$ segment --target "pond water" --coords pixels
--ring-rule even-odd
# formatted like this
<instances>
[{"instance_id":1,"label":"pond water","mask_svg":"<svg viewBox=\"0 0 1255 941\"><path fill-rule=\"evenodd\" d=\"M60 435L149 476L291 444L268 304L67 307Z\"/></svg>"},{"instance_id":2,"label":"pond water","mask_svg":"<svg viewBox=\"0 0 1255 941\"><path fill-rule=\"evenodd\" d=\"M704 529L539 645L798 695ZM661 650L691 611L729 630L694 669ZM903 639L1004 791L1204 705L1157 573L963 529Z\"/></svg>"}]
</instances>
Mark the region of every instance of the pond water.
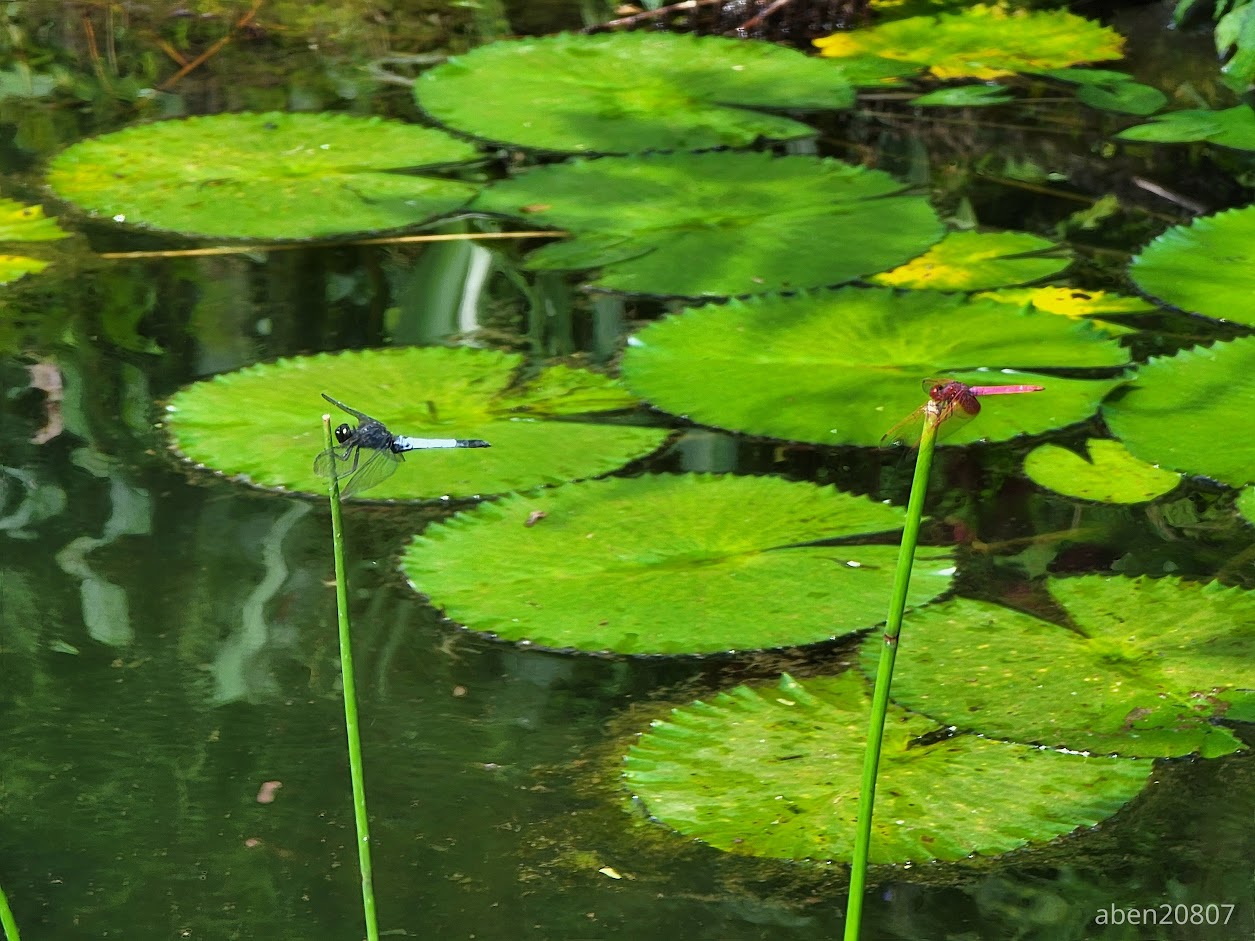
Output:
<instances>
[{"instance_id":1,"label":"pond water","mask_svg":"<svg viewBox=\"0 0 1255 941\"><path fill-rule=\"evenodd\" d=\"M45 275L13 285L0 330L4 466L0 471L0 879L26 939L304 939L363 936L337 655L329 516L325 503L261 492L179 464L158 425L161 402L193 380L286 355L386 345L464 343L612 369L627 334L667 309L660 302L581 294L560 277L521 271L521 247L334 246L192 258L99 259L94 252L168 248L169 240L74 216L39 188L45 159L80 137L156 116L153 110L342 109L414 117L407 92L361 78L371 40L326 57L277 30L208 63L154 106L129 96L117 74L141 74L166 21L92 9L77 23L35 3L11 19L9 64L42 53L67 71L78 94L6 99L0 117L7 197L54 206L83 235ZM381 927L387 937L491 939L813 939L838 937L845 908L844 867L766 862L724 854L642 819L617 777L626 744L668 708L743 682L812 673L855 657L851 640L791 652L688 660L573 656L497 642L447 623L407 587L396 563L410 537L448 508L357 505L346 510L358 689ZM895 939L1252 938L1255 765L1242 753L1222 759L1160 761L1149 790L1098 829L998 859L873 871L864 936ZM1187 212L1138 183L1152 179L1213 210L1245 200L1230 157L1181 148L1105 154L1114 118L1077 117L1068 127L931 118L875 102L829 123L820 148L931 187L935 204L987 224L1052 235L1059 221L1109 191L1128 201L1124 225L1097 230L1078 263L1096 288L1113 286L1126 253ZM1233 519L1220 487L1199 482L1156 503L1124 509L1081 504L1034 488L1016 471L1024 446L949 449L939 457L928 539L962 543L959 591L981 598L1016 599L1034 575L1086 572L1214 577L1252 587L1251 529ZM630 470L781 474L904 503L911 464L901 453L756 442L653 415L678 430L662 452ZM1164 88L1216 86L1208 37L1166 31L1167 7L1152 4L1114 20L1133 40L1132 72ZM1078 195L1072 203L1033 185L1011 186L1010 166L1066 167ZM1138 355L1174 349L1185 341L1154 316L1133 345ZM1175 926L1130 925L1124 911L1165 907ZM480 9L466 32L487 39L503 24ZM1191 905L1227 911L1222 924L1190 923ZM186 26L202 50L217 24L213 18ZM397 4L397 21L420 22L421 11Z\"/></svg>"}]
</instances>

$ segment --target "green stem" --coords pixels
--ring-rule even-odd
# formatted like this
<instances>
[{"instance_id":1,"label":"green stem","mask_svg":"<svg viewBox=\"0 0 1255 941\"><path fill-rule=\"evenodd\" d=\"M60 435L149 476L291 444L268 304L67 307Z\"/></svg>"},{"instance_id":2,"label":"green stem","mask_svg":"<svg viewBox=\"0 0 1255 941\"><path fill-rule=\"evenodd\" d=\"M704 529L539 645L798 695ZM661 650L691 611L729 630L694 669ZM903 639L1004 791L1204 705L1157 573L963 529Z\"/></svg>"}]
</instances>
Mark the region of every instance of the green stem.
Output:
<instances>
[{"instance_id":1,"label":"green stem","mask_svg":"<svg viewBox=\"0 0 1255 941\"><path fill-rule=\"evenodd\" d=\"M346 731L349 755L364 916L368 941L378 941L379 935L376 915L362 757L351 646L347 580L338 475L333 472L331 476L330 493L336 584L336 592ZM325 447L334 448L330 416L323 415Z\"/></svg>"},{"instance_id":2,"label":"green stem","mask_svg":"<svg viewBox=\"0 0 1255 941\"><path fill-rule=\"evenodd\" d=\"M0 924L3 928L5 941L20 941L20 937L17 924L9 905L7 898L1 886L0 888Z\"/></svg>"},{"instance_id":3,"label":"green stem","mask_svg":"<svg viewBox=\"0 0 1255 941\"><path fill-rule=\"evenodd\" d=\"M927 409L906 514L899 555L875 683L857 814L857 828L851 872L844 941L856 941L859 937L868 863L877 775L893 671L932 461L940 416L936 403L930 402Z\"/></svg>"}]
</instances>

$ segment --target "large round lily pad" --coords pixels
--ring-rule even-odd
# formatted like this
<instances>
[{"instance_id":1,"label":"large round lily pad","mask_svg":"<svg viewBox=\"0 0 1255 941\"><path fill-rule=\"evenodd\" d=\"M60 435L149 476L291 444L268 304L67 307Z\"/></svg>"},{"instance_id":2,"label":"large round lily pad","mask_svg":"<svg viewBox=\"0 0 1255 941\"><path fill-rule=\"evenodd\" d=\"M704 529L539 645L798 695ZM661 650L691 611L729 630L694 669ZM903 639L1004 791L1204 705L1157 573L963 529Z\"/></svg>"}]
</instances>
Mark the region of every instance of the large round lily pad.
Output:
<instances>
[{"instance_id":1,"label":"large round lily pad","mask_svg":"<svg viewBox=\"0 0 1255 941\"><path fill-rule=\"evenodd\" d=\"M451 128L491 141L542 150L593 153L635 153L643 151L749 146L759 139L782 140L814 136L814 129L793 119L755 109L841 109L854 104L854 88L845 71L791 49L771 43L707 36L642 31L594 35L567 34L488 44L422 74L414 85L420 106Z\"/></svg>"},{"instance_id":2,"label":"large round lily pad","mask_svg":"<svg viewBox=\"0 0 1255 941\"><path fill-rule=\"evenodd\" d=\"M870 713L870 695L861 677L849 672L837 677L797 681L786 675L775 688L743 687L674 710L668 719L654 723L628 751L624 765L624 782L651 815L689 837L696 837L728 852L781 858L849 861L852 855L861 770ZM1152 770L1151 762L1059 753L961 735L920 745L916 740L942 731L934 722L890 706L881 763L870 853L873 863L899 863L962 859L973 854L994 855L1092 826L1113 814L1144 787Z\"/></svg>"},{"instance_id":3,"label":"large round lily pad","mask_svg":"<svg viewBox=\"0 0 1255 941\"><path fill-rule=\"evenodd\" d=\"M50 165L48 182L58 195L90 212L132 224L195 235L263 239L298 239L408 226L455 210L471 200L478 188L466 183L398 171L469 161L477 154L472 146L440 131L399 122L337 114L235 113L140 125L78 143L59 154Z\"/></svg>"},{"instance_id":4,"label":"large round lily pad","mask_svg":"<svg viewBox=\"0 0 1255 941\"><path fill-rule=\"evenodd\" d=\"M1255 326L1255 247L1255 207L1244 207L1193 220L1189 225L1171 227L1157 238L1133 260L1130 273L1137 286L1158 300L1186 311Z\"/></svg>"},{"instance_id":5,"label":"large round lily pad","mask_svg":"<svg viewBox=\"0 0 1255 941\"><path fill-rule=\"evenodd\" d=\"M392 433L429 438L480 438L492 444L488 449L415 451L391 477L368 492L372 499L429 499L448 495L469 496L527 488L606 473L657 448L667 435L662 429L573 418L633 408L637 401L606 376L561 366L550 367L524 383L514 381L523 359L514 354L459 348L406 348L296 357L223 374L184 388L169 400L166 423L176 450L189 460L259 486L325 494L327 482L314 474L313 462L323 448L322 413L333 411L333 424L355 421L331 408L320 396L324 392L384 423Z\"/></svg>"},{"instance_id":6,"label":"large round lily pad","mask_svg":"<svg viewBox=\"0 0 1255 941\"><path fill-rule=\"evenodd\" d=\"M1209 757L1236 752L1243 744L1231 731L1213 722L1235 706L1250 707L1255 699L1255 593L1236 588L1163 579L1089 576L1051 581L1050 592L1078 627L1075 631L1025 613L984 602L959 599L928 607L909 619L903 630L892 694L896 702L942 722L997 738L1096 753L1159 757L1198 753ZM862 667L873 673L880 653L878 641L863 647Z\"/></svg>"},{"instance_id":7,"label":"large round lily pad","mask_svg":"<svg viewBox=\"0 0 1255 941\"><path fill-rule=\"evenodd\" d=\"M1255 336L1188 350L1171 357L1155 358L1137 370L1130 389L1103 405L1103 415L1112 431L1138 459L1184 473L1208 476L1239 488L1255 481L1255 436L1245 432L1255 411Z\"/></svg>"},{"instance_id":8,"label":"large round lily pad","mask_svg":"<svg viewBox=\"0 0 1255 941\"><path fill-rule=\"evenodd\" d=\"M705 153L583 160L537 168L486 189L473 207L567 230L572 238L541 248L527 257L529 266L550 269L605 269L590 284L606 290L687 297L753 294L779 289L836 284L895 266L924 251L942 235L942 226L925 198L901 194L902 185L887 174L826 159L774 156L764 153Z\"/></svg>"},{"instance_id":9,"label":"large round lily pad","mask_svg":"<svg viewBox=\"0 0 1255 941\"><path fill-rule=\"evenodd\" d=\"M870 536L902 527L903 510L811 485L771 477L659 476L589 482L484 504L424 531L404 553L402 567L411 584L454 620L476 630L551 648L630 654L692 654L810 644L883 622L898 550L895 545L808 546L818 540ZM943 550L922 550L916 560L909 602L925 604L949 587L954 562Z\"/></svg>"},{"instance_id":10,"label":"large round lily pad","mask_svg":"<svg viewBox=\"0 0 1255 941\"><path fill-rule=\"evenodd\" d=\"M814 41L823 56L850 59L872 56L913 62L936 77L989 79L1021 71L1040 71L1079 63L1121 59L1123 38L1112 29L1062 10L1031 10L979 4L960 11L902 19L865 29L841 32Z\"/></svg>"},{"instance_id":11,"label":"large round lily pad","mask_svg":"<svg viewBox=\"0 0 1255 941\"><path fill-rule=\"evenodd\" d=\"M828 444L879 445L888 429L923 403L922 379L949 376L976 385L1041 384L1045 392L985 398L981 415L944 439L945 444L1037 434L1087 419L1116 381L1062 379L1001 371L1115 365L1126 359L1120 346L1091 325L986 300L968 300L953 294L846 288L833 292L691 309L651 325L632 338L622 367L626 383L654 405L701 423L757 435Z\"/></svg>"},{"instance_id":12,"label":"large round lily pad","mask_svg":"<svg viewBox=\"0 0 1255 941\"><path fill-rule=\"evenodd\" d=\"M1057 445L1042 444L1025 457L1025 474L1038 485L1068 496L1097 502L1131 504L1153 500L1175 489L1181 480L1181 475L1152 466L1134 458L1120 442L1104 439L1091 439L1086 442L1084 454Z\"/></svg>"}]
</instances>

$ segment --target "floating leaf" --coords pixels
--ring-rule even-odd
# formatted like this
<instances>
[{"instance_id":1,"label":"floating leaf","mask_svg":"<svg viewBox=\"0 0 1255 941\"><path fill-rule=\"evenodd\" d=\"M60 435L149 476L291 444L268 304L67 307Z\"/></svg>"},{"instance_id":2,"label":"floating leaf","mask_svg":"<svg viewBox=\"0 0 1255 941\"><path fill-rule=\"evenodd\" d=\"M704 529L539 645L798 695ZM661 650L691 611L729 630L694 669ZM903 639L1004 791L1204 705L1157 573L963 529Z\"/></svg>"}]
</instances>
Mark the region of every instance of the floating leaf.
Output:
<instances>
[{"instance_id":1,"label":"floating leaf","mask_svg":"<svg viewBox=\"0 0 1255 941\"><path fill-rule=\"evenodd\" d=\"M0 255L0 284L7 284L29 274L42 272L49 266L49 262L24 256L6 255Z\"/></svg>"},{"instance_id":2,"label":"floating leaf","mask_svg":"<svg viewBox=\"0 0 1255 941\"><path fill-rule=\"evenodd\" d=\"M1154 117L1151 122L1129 128L1116 135L1118 139L1159 143L1181 143L1205 141L1240 150L1255 150L1255 113L1248 105L1239 105L1233 108L1217 111L1202 109L1176 111Z\"/></svg>"},{"instance_id":3,"label":"floating leaf","mask_svg":"<svg viewBox=\"0 0 1255 941\"><path fill-rule=\"evenodd\" d=\"M692 654L809 644L867 628L883 620L898 550L896 545L811 546L814 541L866 536L900 529L905 518L901 509L778 477L659 476L593 482L486 503L426 530L405 552L401 565L411 584L454 620L476 630L551 648L630 654ZM953 560L942 550L927 550L916 558L909 604L925 604L949 587Z\"/></svg>"},{"instance_id":4,"label":"floating leaf","mask_svg":"<svg viewBox=\"0 0 1255 941\"><path fill-rule=\"evenodd\" d=\"M493 446L487 450L416 451L393 476L369 491L371 499L415 499L503 492L605 473L658 447L667 435L661 429L573 420L576 415L635 407L636 401L608 378L561 366L551 367L529 382L515 382L522 357L493 351L438 348L404 348L297 357L250 367L187 386L169 401L167 423L175 448L187 459L263 487L325 493L326 481L315 476L311 467L324 442L319 416L329 407L320 396L323 391L385 423L393 433L425 437L484 438Z\"/></svg>"},{"instance_id":5,"label":"floating leaf","mask_svg":"<svg viewBox=\"0 0 1255 941\"><path fill-rule=\"evenodd\" d=\"M1143 116L1152 114L1167 103L1167 97L1158 89L1134 81L1130 75L1117 71L1094 69L1066 68L1046 71L1040 74L1062 81L1079 85L1077 99L1094 108Z\"/></svg>"},{"instance_id":6,"label":"floating leaf","mask_svg":"<svg viewBox=\"0 0 1255 941\"><path fill-rule=\"evenodd\" d=\"M1038 485L1068 496L1097 502L1130 504L1152 500L1173 490L1180 483L1180 475L1154 467L1134 458L1121 443L1107 439L1090 439L1085 446L1086 454L1079 454L1067 448L1049 444L1041 445L1028 454L1025 460L1025 474Z\"/></svg>"},{"instance_id":7,"label":"floating leaf","mask_svg":"<svg viewBox=\"0 0 1255 941\"><path fill-rule=\"evenodd\" d=\"M1138 287L1163 302L1184 310L1255 326L1255 308L1251 303L1255 286L1255 207L1243 207L1196 219L1189 224L1168 229L1146 247L1132 262L1131 275Z\"/></svg>"},{"instance_id":8,"label":"floating leaf","mask_svg":"<svg viewBox=\"0 0 1255 941\"><path fill-rule=\"evenodd\" d=\"M1248 486L1239 493L1237 500L1237 507L1242 516L1246 519L1248 523L1255 525L1255 487Z\"/></svg>"},{"instance_id":9,"label":"floating leaf","mask_svg":"<svg viewBox=\"0 0 1255 941\"><path fill-rule=\"evenodd\" d=\"M972 291L1036 281L1056 274L1071 264L1067 257L1041 257L1040 253L1059 249L1056 244L1032 234L1008 231L987 233L954 231L921 256L896 269L876 275L870 279L874 283L890 287L952 291Z\"/></svg>"},{"instance_id":10,"label":"floating leaf","mask_svg":"<svg viewBox=\"0 0 1255 941\"><path fill-rule=\"evenodd\" d=\"M54 219L46 217L41 206L35 205L26 205L10 199L0 199L0 242L36 242L57 240L67 238L70 234L61 228Z\"/></svg>"},{"instance_id":11,"label":"floating leaf","mask_svg":"<svg viewBox=\"0 0 1255 941\"><path fill-rule=\"evenodd\" d=\"M53 219L45 217L42 208L37 205L25 205L16 201L0 198L0 242L41 242L67 238L70 234L61 228ZM42 272L50 265L49 261L18 255L0 254L0 284L7 284L29 274Z\"/></svg>"},{"instance_id":12,"label":"floating leaf","mask_svg":"<svg viewBox=\"0 0 1255 941\"><path fill-rule=\"evenodd\" d=\"M996 85L971 85L949 88L943 88L919 96L910 100L909 104L920 107L946 106L951 107L980 107L1003 104L1014 100L1014 96L1005 87Z\"/></svg>"},{"instance_id":13,"label":"floating leaf","mask_svg":"<svg viewBox=\"0 0 1255 941\"><path fill-rule=\"evenodd\" d=\"M1074 380L975 370L994 370L1113 366L1126 359L1119 346L1089 324L949 294L846 288L834 292L701 307L658 321L632 338L622 365L626 383L654 405L701 423L757 435L825 444L879 445L886 431L923 402L922 379L949 376L973 384L1044 384L1046 392L987 400L981 415L944 439L949 444L1041 433L1088 419L1116 381Z\"/></svg>"},{"instance_id":14,"label":"floating leaf","mask_svg":"<svg viewBox=\"0 0 1255 941\"><path fill-rule=\"evenodd\" d=\"M912 62L939 78L964 78L991 79L1016 72L1041 70L1078 63L1122 58L1122 39L1115 31L1061 10L1048 11L1012 10L994 6L977 5L962 11L934 16L911 17L866 29L838 33L814 41L823 56L843 58L869 55Z\"/></svg>"},{"instance_id":15,"label":"floating leaf","mask_svg":"<svg viewBox=\"0 0 1255 941\"><path fill-rule=\"evenodd\" d=\"M776 688L744 687L673 710L668 719L654 722L625 755L624 782L652 816L675 829L728 852L790 859L851 860L871 698L861 678L849 672L836 677L797 681L786 675ZM870 855L876 863L908 863L1004 853L1033 842L1043 842L1105 820L1144 788L1152 769L1151 762L1063 754L963 735L938 739L939 726L891 705L880 767Z\"/></svg>"},{"instance_id":16,"label":"floating leaf","mask_svg":"<svg viewBox=\"0 0 1255 941\"><path fill-rule=\"evenodd\" d=\"M640 31L597 35L565 34L485 45L422 74L414 84L419 103L433 117L456 130L499 143L542 150L597 153L633 153L650 150L749 146L759 139L784 140L815 136L814 128L783 116L750 109L836 109L852 107L855 92L849 76L797 51L769 43L707 36Z\"/></svg>"},{"instance_id":17,"label":"floating leaf","mask_svg":"<svg viewBox=\"0 0 1255 941\"><path fill-rule=\"evenodd\" d=\"M79 143L62 152L51 163L47 181L60 196L93 213L137 225L197 235L222 237L298 239L407 226L453 211L471 200L477 189L466 183L394 171L465 161L476 156L472 146L436 130L399 122L337 114L270 113L266 114L225 114L140 125Z\"/></svg>"},{"instance_id":18,"label":"floating leaf","mask_svg":"<svg viewBox=\"0 0 1255 941\"><path fill-rule=\"evenodd\" d=\"M1139 368L1128 391L1103 405L1103 415L1110 429L1140 460L1184 473L1205 475L1236 487L1255 482L1255 436L1244 433L1255 410L1255 336L1186 350L1171 357L1157 357Z\"/></svg>"},{"instance_id":19,"label":"floating leaf","mask_svg":"<svg viewBox=\"0 0 1255 941\"><path fill-rule=\"evenodd\" d=\"M706 153L577 161L540 167L487 189L474 207L568 230L573 240L544 247L527 257L531 267L569 269L607 267L592 284L606 290L691 297L735 295L839 283L894 266L919 253L941 237L941 225L925 198L898 195L903 186L886 173L808 157L775 157L765 153Z\"/></svg>"},{"instance_id":20,"label":"floating leaf","mask_svg":"<svg viewBox=\"0 0 1255 941\"><path fill-rule=\"evenodd\" d=\"M910 619L897 660L892 696L901 705L960 728L1003 739L1097 753L1160 758L1196 753L1212 757L1237 751L1243 744L1232 732L1213 723L1234 703L1247 701L1255 683L1255 593L1233 588L1163 579L1086 576L1049 582L1050 595L1068 612L1078 631L1048 623L1030 614L971 599L958 599L925 608ZM881 642L877 637L863 647L863 670L874 672Z\"/></svg>"},{"instance_id":21,"label":"floating leaf","mask_svg":"<svg viewBox=\"0 0 1255 941\"><path fill-rule=\"evenodd\" d=\"M1073 318L1092 317L1103 317L1127 314L1143 314L1152 312L1156 309L1154 305L1141 298L1125 296L1098 290L1092 290L1066 286L1045 286L1034 288L1006 289L976 294L976 299L990 299L1020 307L1027 304L1040 311Z\"/></svg>"}]
</instances>

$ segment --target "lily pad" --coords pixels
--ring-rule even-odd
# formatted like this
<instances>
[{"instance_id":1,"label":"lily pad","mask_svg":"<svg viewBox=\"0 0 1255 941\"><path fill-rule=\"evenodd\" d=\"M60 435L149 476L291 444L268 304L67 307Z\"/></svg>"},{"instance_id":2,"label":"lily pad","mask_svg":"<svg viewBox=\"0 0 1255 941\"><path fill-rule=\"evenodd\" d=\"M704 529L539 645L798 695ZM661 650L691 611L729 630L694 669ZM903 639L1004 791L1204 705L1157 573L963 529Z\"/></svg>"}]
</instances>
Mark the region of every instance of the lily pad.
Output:
<instances>
[{"instance_id":1,"label":"lily pad","mask_svg":"<svg viewBox=\"0 0 1255 941\"><path fill-rule=\"evenodd\" d=\"M1049 444L1042 445L1030 452L1025 459L1025 474L1038 485L1062 494L1080 499L1106 503L1131 504L1153 500L1175 489L1181 479L1181 474L1163 470L1135 459L1121 443L1107 439L1091 439L1085 443L1085 454L1079 454L1067 448Z\"/></svg>"},{"instance_id":2,"label":"lily pad","mask_svg":"<svg viewBox=\"0 0 1255 941\"><path fill-rule=\"evenodd\" d=\"M446 126L483 139L532 149L588 153L635 153L643 151L747 146L760 139L785 140L816 136L814 128L785 116L765 113L761 109L840 109L852 107L856 93L849 76L795 50L764 42L687 34L640 31L594 35L566 34L485 45L422 74L414 85L420 106Z\"/></svg>"},{"instance_id":3,"label":"lily pad","mask_svg":"<svg viewBox=\"0 0 1255 941\"><path fill-rule=\"evenodd\" d=\"M921 610L904 628L892 694L899 704L960 728L1003 739L1088 752L1157 758L1197 753L1210 758L1239 750L1243 743L1229 730L1213 723L1234 704L1250 705L1255 689L1255 593L1235 588L1163 579L1089 576L1051 581L1048 587L1054 600L1066 610L1078 629L1073 631L1026 613L971 599L958 599ZM863 670L874 672L879 655L879 638L862 647Z\"/></svg>"},{"instance_id":4,"label":"lily pad","mask_svg":"<svg viewBox=\"0 0 1255 941\"><path fill-rule=\"evenodd\" d=\"M1138 459L1179 472L1204 475L1238 488L1255 481L1255 437L1245 432L1255 411L1255 336L1189 349L1170 357L1157 357L1139 368L1128 391L1103 405L1103 415L1110 429Z\"/></svg>"},{"instance_id":5,"label":"lily pad","mask_svg":"<svg viewBox=\"0 0 1255 941\"><path fill-rule=\"evenodd\" d=\"M1168 229L1148 245L1132 262L1130 273L1138 287L1156 299L1184 310L1255 326L1255 307L1251 303L1255 290L1255 207L1243 207L1196 219L1189 224Z\"/></svg>"},{"instance_id":6,"label":"lily pad","mask_svg":"<svg viewBox=\"0 0 1255 941\"><path fill-rule=\"evenodd\" d=\"M870 28L837 33L814 41L823 56L842 58L871 56L912 62L941 79L962 78L991 79L1018 72L1033 72L1080 63L1122 58L1122 39L1115 31L1062 10L1012 10L998 6L976 5L960 12L905 18Z\"/></svg>"},{"instance_id":7,"label":"lily pad","mask_svg":"<svg viewBox=\"0 0 1255 941\"><path fill-rule=\"evenodd\" d=\"M1248 486L1242 490L1239 494L1236 502L1238 510L1248 523L1255 525L1255 487Z\"/></svg>"},{"instance_id":8,"label":"lily pad","mask_svg":"<svg viewBox=\"0 0 1255 941\"><path fill-rule=\"evenodd\" d=\"M437 130L399 122L337 114L237 113L139 125L73 145L52 160L47 180L58 195L90 212L131 224L196 235L233 238L301 239L413 225L456 210L468 202L478 190L467 183L397 171L468 161L477 155L472 146Z\"/></svg>"},{"instance_id":9,"label":"lily pad","mask_svg":"<svg viewBox=\"0 0 1255 941\"><path fill-rule=\"evenodd\" d=\"M504 638L553 648L640 655L696 654L810 644L870 627L883 621L898 551L897 545L812 546L815 541L866 537L899 529L905 520L902 509L780 478L660 475L597 481L487 503L427 529L404 553L401 567L412 584L457 623ZM916 559L909 604L924 605L949 587L954 562L945 550L926 550Z\"/></svg>"},{"instance_id":10,"label":"lily pad","mask_svg":"<svg viewBox=\"0 0 1255 941\"><path fill-rule=\"evenodd\" d=\"M1194 109L1172 112L1152 118L1150 123L1130 127L1116 135L1118 139L1159 143L1184 143L1204 141L1239 150L1255 150L1255 112L1246 104L1224 110Z\"/></svg>"},{"instance_id":11,"label":"lily pad","mask_svg":"<svg viewBox=\"0 0 1255 941\"><path fill-rule=\"evenodd\" d=\"M1013 101L1014 97L1006 87L995 85L970 85L950 88L943 88L919 96L910 100L911 105L919 107L983 107L1007 103Z\"/></svg>"},{"instance_id":12,"label":"lily pad","mask_svg":"<svg viewBox=\"0 0 1255 941\"><path fill-rule=\"evenodd\" d=\"M217 376L184 388L169 400L166 424L176 451L189 460L261 487L325 494L326 481L314 475L313 463L324 442L320 416L329 408L321 396L324 391L385 423L393 433L424 437L485 438L493 447L481 450L420 451L413 454L395 474L368 492L371 499L429 499L448 495L469 496L520 489L606 473L657 448L668 434L662 429L595 422L596 414L633 408L637 401L607 377L562 366L550 367L528 382L516 381L522 357L493 351L439 348L406 348L296 357Z\"/></svg>"},{"instance_id":13,"label":"lily pad","mask_svg":"<svg viewBox=\"0 0 1255 941\"><path fill-rule=\"evenodd\" d=\"M923 402L922 379L947 376L976 385L1042 384L1046 392L989 399L979 417L947 436L946 444L1038 434L1088 419L1117 380L1080 380L1024 375L1009 370L1114 366L1126 359L1120 347L1092 326L988 301L972 301L958 295L849 287L826 293L700 307L655 323L630 339L622 371L629 387L660 408L704 424L757 435L824 444L879 445L887 430Z\"/></svg>"},{"instance_id":14,"label":"lily pad","mask_svg":"<svg viewBox=\"0 0 1255 941\"><path fill-rule=\"evenodd\" d=\"M975 298L993 300L1019 307L1028 304L1038 311L1074 318L1093 318L1104 319L1115 316L1152 313L1157 309L1153 304L1139 297L1131 297L1114 293L1068 286L1046 286L1031 288L1007 288L994 291L978 293Z\"/></svg>"},{"instance_id":15,"label":"lily pad","mask_svg":"<svg viewBox=\"0 0 1255 941\"><path fill-rule=\"evenodd\" d=\"M1152 114L1167 103L1167 96L1157 88L1138 83L1128 74L1117 71L1098 69L1062 68L1043 72L1045 76L1078 85L1077 99L1083 103L1098 109L1143 116Z\"/></svg>"},{"instance_id":16,"label":"lily pad","mask_svg":"<svg viewBox=\"0 0 1255 941\"><path fill-rule=\"evenodd\" d=\"M652 816L680 832L732 853L781 858L850 861L853 849L862 764L870 711L870 695L862 679L850 671L837 677L796 680L786 675L775 688L744 686L674 710L668 719L655 722L626 753L623 782ZM1064 754L962 735L938 739L939 725L890 705L881 762L870 852L871 862L901 864L999 854L1092 826L1109 817L1143 789L1152 770L1151 762Z\"/></svg>"},{"instance_id":17,"label":"lily pad","mask_svg":"<svg viewBox=\"0 0 1255 941\"><path fill-rule=\"evenodd\" d=\"M46 217L40 205L26 205L10 199L0 199L0 242L37 242L58 240L70 237L70 233L61 228L53 218Z\"/></svg>"},{"instance_id":18,"label":"lily pad","mask_svg":"<svg viewBox=\"0 0 1255 941\"><path fill-rule=\"evenodd\" d=\"M839 283L893 267L925 250L942 235L942 226L924 197L901 195L902 185L887 174L826 159L777 157L764 153L707 153L585 160L540 167L488 188L474 205L477 210L521 217L568 231L572 239L541 248L527 257L529 267L551 269L605 268L591 285L607 290L660 295L719 297Z\"/></svg>"},{"instance_id":19,"label":"lily pad","mask_svg":"<svg viewBox=\"0 0 1255 941\"><path fill-rule=\"evenodd\" d=\"M35 205L26 205L10 199L0 199L0 242L41 242L67 238L70 234L61 228L53 219L44 216L42 207ZM43 272L52 262L27 256L4 254L0 256L0 284L7 284L29 274Z\"/></svg>"},{"instance_id":20,"label":"lily pad","mask_svg":"<svg viewBox=\"0 0 1255 941\"><path fill-rule=\"evenodd\" d=\"M889 287L951 291L972 291L1027 283L1055 275L1071 264L1068 257L1043 257L1042 252L1059 251L1059 246L1045 239L1026 233L1006 231L985 233L956 231L951 233L921 256L896 269L873 276L870 282Z\"/></svg>"},{"instance_id":21,"label":"lily pad","mask_svg":"<svg viewBox=\"0 0 1255 941\"><path fill-rule=\"evenodd\" d=\"M50 266L49 262L25 256L9 255L0 255L0 284L7 284L17 280L26 275L38 273Z\"/></svg>"}]
</instances>

